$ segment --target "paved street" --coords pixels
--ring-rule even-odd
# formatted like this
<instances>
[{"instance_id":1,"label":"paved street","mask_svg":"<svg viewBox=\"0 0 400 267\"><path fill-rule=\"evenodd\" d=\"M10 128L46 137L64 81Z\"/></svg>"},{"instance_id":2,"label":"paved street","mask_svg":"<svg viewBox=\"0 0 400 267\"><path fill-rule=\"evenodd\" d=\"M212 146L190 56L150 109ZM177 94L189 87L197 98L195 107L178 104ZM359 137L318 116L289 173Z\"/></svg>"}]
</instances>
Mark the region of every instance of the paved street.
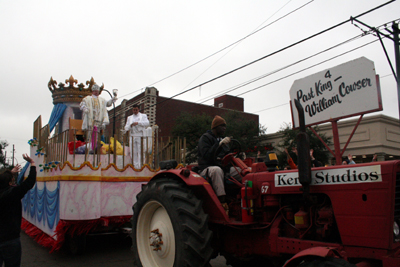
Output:
<instances>
[{"instance_id":1,"label":"paved street","mask_svg":"<svg viewBox=\"0 0 400 267\"><path fill-rule=\"evenodd\" d=\"M48 249L44 248L36 243L33 239L28 236L23 232L21 232L22 252L22 267L88 267L92 266L101 267L133 267L133 262L132 253L130 250L131 243L130 238L115 235L99 236L92 236L87 239L87 250L85 254L78 256L71 256L68 252L61 250L50 254ZM224 257L219 257L211 261L212 267L227 267Z\"/></svg>"}]
</instances>

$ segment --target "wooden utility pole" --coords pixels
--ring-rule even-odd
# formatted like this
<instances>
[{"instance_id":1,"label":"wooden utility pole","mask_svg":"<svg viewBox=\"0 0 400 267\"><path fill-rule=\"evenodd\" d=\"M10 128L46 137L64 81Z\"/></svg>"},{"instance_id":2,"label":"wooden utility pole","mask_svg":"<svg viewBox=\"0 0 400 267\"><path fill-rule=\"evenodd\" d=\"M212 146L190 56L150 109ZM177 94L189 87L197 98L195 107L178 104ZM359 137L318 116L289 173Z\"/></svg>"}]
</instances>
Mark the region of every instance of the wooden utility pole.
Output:
<instances>
[{"instance_id":1,"label":"wooden utility pole","mask_svg":"<svg viewBox=\"0 0 400 267\"><path fill-rule=\"evenodd\" d=\"M14 153L15 151L14 146L15 146L13 143L12 157L12 165L14 168Z\"/></svg>"},{"instance_id":2,"label":"wooden utility pole","mask_svg":"<svg viewBox=\"0 0 400 267\"><path fill-rule=\"evenodd\" d=\"M396 68L396 74L395 76L397 84L398 101L399 107L399 119L400 117L400 76L399 78L400 70L400 53L399 48L400 50L399 39L399 26L397 23L393 22L392 26L393 34L393 38L395 54Z\"/></svg>"}]
</instances>

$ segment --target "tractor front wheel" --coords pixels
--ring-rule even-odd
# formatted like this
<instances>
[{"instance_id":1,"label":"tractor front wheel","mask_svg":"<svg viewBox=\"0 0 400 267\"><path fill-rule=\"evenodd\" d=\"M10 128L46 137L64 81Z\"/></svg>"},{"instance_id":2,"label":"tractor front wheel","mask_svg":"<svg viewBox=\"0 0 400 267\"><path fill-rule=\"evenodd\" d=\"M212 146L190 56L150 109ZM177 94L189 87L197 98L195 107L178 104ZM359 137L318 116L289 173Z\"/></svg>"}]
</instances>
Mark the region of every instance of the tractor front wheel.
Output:
<instances>
[{"instance_id":1,"label":"tractor front wheel","mask_svg":"<svg viewBox=\"0 0 400 267\"><path fill-rule=\"evenodd\" d=\"M202 203L185 184L180 181L169 178L162 178L150 182L144 186L142 191L138 194L136 203L133 208L134 212L132 219L132 242L135 255L135 264L139 267L170 267L193 266L208 266L212 253L212 249L210 245L212 233L208 228L208 217L204 212L202 208Z\"/></svg>"}]
</instances>

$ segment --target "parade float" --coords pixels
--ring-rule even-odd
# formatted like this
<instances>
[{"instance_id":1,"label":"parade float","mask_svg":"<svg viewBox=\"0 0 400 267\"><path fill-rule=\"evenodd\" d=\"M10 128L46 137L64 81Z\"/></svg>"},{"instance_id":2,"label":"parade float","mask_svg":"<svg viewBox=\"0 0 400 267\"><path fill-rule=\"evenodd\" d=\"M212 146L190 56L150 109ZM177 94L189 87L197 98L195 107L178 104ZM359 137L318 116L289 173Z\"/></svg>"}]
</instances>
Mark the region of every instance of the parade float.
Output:
<instances>
[{"instance_id":1,"label":"parade float","mask_svg":"<svg viewBox=\"0 0 400 267\"><path fill-rule=\"evenodd\" d=\"M50 252L60 249L66 243L73 253L81 253L84 249L87 235L93 234L129 231L131 217L133 213L132 206L136 201L136 197L142 186L159 170L158 163L162 154L158 148L157 126L153 126L150 136L142 137L142 167L138 169L134 168L132 159L129 152L129 135L123 133L120 129L112 136L105 134L98 138L96 149L91 149L82 140L82 136L92 133L83 133L80 128L82 114L79 108L79 104L84 97L91 94L91 88L95 83L93 78L85 84L80 84L71 76L64 85L51 79L47 86L52 94L54 107L48 124L42 127L42 120L40 115L33 124L33 137L29 140L31 157L37 164L37 183L26 195L22 200L23 208L23 218L22 229L40 244L51 249ZM28 164L20 174L19 181L27 177L29 170ZM107 91L102 85L101 90ZM72 124L78 121L78 126ZM103 93L102 97L107 98Z\"/></svg>"}]
</instances>

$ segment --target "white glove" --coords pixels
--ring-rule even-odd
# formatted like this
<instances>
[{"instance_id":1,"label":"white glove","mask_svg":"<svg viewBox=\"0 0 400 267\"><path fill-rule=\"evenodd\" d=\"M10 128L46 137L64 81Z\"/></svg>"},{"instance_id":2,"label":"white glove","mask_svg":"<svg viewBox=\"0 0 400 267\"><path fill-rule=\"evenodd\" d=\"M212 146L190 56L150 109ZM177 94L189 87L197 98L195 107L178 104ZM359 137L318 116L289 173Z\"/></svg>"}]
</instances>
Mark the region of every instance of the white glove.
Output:
<instances>
[{"instance_id":1,"label":"white glove","mask_svg":"<svg viewBox=\"0 0 400 267\"><path fill-rule=\"evenodd\" d=\"M115 95L112 99L113 102L115 103L118 99Z\"/></svg>"},{"instance_id":2,"label":"white glove","mask_svg":"<svg viewBox=\"0 0 400 267\"><path fill-rule=\"evenodd\" d=\"M89 110L86 106L83 110L85 114L88 114L89 112Z\"/></svg>"},{"instance_id":3,"label":"white glove","mask_svg":"<svg viewBox=\"0 0 400 267\"><path fill-rule=\"evenodd\" d=\"M226 145L230 143L231 141L230 137L226 137L220 141L219 145L225 144Z\"/></svg>"}]
</instances>

